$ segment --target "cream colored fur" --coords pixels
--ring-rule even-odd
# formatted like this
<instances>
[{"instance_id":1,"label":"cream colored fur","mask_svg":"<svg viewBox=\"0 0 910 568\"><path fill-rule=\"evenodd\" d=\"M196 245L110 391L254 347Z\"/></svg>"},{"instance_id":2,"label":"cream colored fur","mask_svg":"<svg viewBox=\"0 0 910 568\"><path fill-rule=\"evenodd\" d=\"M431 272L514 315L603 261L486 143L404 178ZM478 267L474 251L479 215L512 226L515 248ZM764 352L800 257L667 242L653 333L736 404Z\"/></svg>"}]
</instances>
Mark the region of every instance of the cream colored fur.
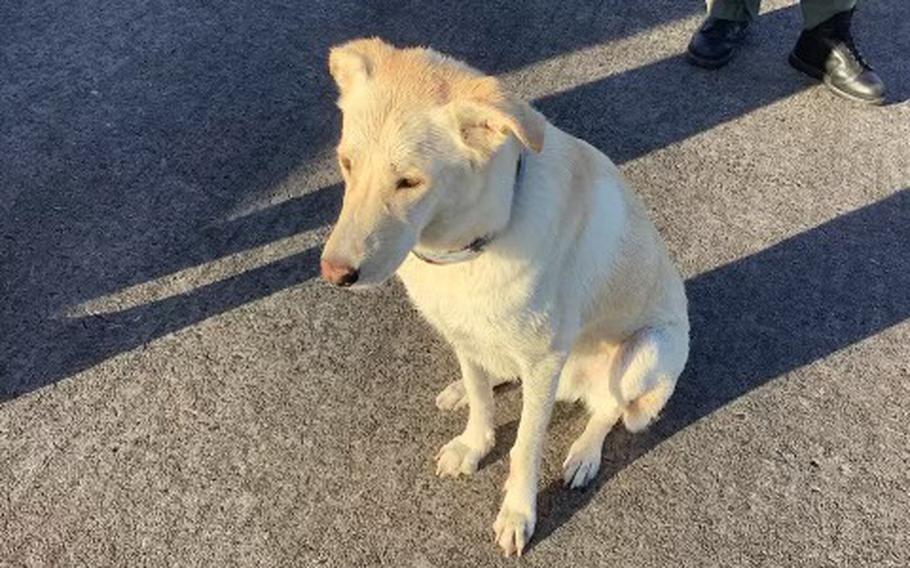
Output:
<instances>
[{"instance_id":1,"label":"cream colored fur","mask_svg":"<svg viewBox=\"0 0 910 568\"><path fill-rule=\"evenodd\" d=\"M525 103L506 94L496 80L428 49L397 49L377 39L353 41L332 49L329 65L339 87L344 130L338 150L347 187L342 210L322 257L359 270L358 287L382 282L397 272L415 306L452 346L460 363L462 379L448 386L436 400L442 410L469 405L466 429L437 452L437 473L441 476L471 474L495 443L493 385L521 377L523 405L502 507L494 523L495 538L506 554L520 554L534 531L541 448L554 400L582 401L592 413L587 428L569 449L563 476L570 487L584 487L598 471L604 437L620 418L631 432L645 428L667 402L687 359L689 326L684 286L645 210L612 162L594 147L557 129ZM429 264L409 253L415 248L425 252L458 250L485 234L494 237L482 253L468 261L442 266ZM524 172L515 186L516 163L521 154Z\"/></svg>"}]
</instances>

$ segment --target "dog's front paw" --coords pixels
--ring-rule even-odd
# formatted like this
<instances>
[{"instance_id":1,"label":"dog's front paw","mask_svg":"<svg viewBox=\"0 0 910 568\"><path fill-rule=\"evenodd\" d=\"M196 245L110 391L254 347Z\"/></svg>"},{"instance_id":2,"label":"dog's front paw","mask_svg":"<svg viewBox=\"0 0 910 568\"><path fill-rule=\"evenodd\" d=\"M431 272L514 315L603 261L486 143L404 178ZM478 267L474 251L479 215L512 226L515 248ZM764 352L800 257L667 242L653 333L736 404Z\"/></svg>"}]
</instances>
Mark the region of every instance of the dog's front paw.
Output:
<instances>
[{"instance_id":1,"label":"dog's front paw","mask_svg":"<svg viewBox=\"0 0 910 568\"><path fill-rule=\"evenodd\" d=\"M476 472L479 462L489 451L492 447L492 435L488 436L488 440L483 441L480 445L469 443L464 433L444 445L438 452L436 456L437 465L436 474L441 477L451 476L456 477L461 474L470 475Z\"/></svg>"},{"instance_id":2,"label":"dog's front paw","mask_svg":"<svg viewBox=\"0 0 910 568\"><path fill-rule=\"evenodd\" d=\"M534 532L536 520L536 514L533 508L528 511L521 511L512 508L504 503L493 526L496 541L507 557L513 554L520 556Z\"/></svg>"},{"instance_id":3,"label":"dog's front paw","mask_svg":"<svg viewBox=\"0 0 910 568\"><path fill-rule=\"evenodd\" d=\"M460 379L451 383L442 390L436 398L436 405L439 410L450 411L459 409L468 405L468 399L464 384Z\"/></svg>"}]
</instances>

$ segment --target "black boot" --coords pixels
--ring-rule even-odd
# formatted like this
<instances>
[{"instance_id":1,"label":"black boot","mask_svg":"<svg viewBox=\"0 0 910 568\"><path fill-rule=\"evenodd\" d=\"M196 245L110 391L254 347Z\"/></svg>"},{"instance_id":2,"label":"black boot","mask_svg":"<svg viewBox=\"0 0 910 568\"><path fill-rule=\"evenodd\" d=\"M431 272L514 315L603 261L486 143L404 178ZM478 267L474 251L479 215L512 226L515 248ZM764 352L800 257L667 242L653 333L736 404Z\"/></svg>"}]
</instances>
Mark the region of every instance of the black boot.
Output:
<instances>
[{"instance_id":1,"label":"black boot","mask_svg":"<svg viewBox=\"0 0 910 568\"><path fill-rule=\"evenodd\" d=\"M727 63L733 56L737 47L741 44L749 25L749 21L737 21L708 17L693 36L688 46L687 56L690 63L703 68L713 69L721 67Z\"/></svg>"},{"instance_id":2,"label":"black boot","mask_svg":"<svg viewBox=\"0 0 910 568\"><path fill-rule=\"evenodd\" d=\"M812 29L803 31L789 57L790 64L797 69L814 78L822 81L835 93L852 100L870 104L881 104L884 99L884 83L863 58L854 43L850 29L853 9L835 15Z\"/></svg>"}]
</instances>

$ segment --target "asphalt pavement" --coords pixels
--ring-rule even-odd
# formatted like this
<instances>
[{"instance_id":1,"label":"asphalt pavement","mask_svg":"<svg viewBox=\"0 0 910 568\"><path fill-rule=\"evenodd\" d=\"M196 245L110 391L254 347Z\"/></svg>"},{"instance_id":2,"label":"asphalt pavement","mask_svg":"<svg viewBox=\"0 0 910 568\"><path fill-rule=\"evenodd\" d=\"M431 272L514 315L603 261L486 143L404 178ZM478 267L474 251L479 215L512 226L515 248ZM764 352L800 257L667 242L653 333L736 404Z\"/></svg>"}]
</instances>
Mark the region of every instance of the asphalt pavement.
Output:
<instances>
[{"instance_id":1,"label":"asphalt pavement","mask_svg":"<svg viewBox=\"0 0 910 568\"><path fill-rule=\"evenodd\" d=\"M889 86L889 104L872 109L841 100L788 66L785 58L800 29L799 7L788 1L767 2L742 51L728 68L711 72L688 66L681 54L704 9L698 0L469 2L111 1L14 0L0 4L0 566L638 566L909 566L910 562L910 187L910 4L903 0L861 1L854 25L858 44ZM519 388L498 393L498 444L473 479L434 478L435 450L461 430L465 415L438 413L433 397L459 373L452 353L413 310L396 282L363 294L334 290L317 279L319 248L339 207L341 186L332 152L340 125L325 61L331 44L373 34L400 45L427 44L499 76L558 126L593 143L614 159L646 203L688 283L693 351L676 393L656 425L634 437L620 427L607 438L600 477L581 493L560 487L560 463L586 420L581 408L558 406L546 445L536 536L522 560L500 560L491 532L520 408Z\"/></svg>"}]
</instances>

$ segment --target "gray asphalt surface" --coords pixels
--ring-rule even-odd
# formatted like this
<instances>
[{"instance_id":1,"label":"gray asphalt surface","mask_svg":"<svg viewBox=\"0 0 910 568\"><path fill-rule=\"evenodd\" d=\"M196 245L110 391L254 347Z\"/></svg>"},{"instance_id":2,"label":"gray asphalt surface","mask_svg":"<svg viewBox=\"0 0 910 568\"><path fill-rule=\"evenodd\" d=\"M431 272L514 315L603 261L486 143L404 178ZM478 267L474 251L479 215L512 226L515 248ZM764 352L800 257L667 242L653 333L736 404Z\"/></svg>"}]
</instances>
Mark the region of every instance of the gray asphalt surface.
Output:
<instances>
[{"instance_id":1,"label":"gray asphalt surface","mask_svg":"<svg viewBox=\"0 0 910 568\"><path fill-rule=\"evenodd\" d=\"M862 1L854 27L859 43L890 87L891 105L869 109L842 101L789 68L784 59L801 26L796 6L770 1L734 65L715 73L690 68L680 56L703 7L695 0L441 3L407 2L11 1L0 8L0 566L515 566L499 558L490 536L521 401L516 388L498 394L498 446L474 478L436 480L431 456L463 426L464 414L438 414L432 399L458 373L453 355L411 309L397 283L363 295L332 290L315 278L321 242L340 204L340 181L331 154L340 123L324 59L330 44L375 33L400 44L428 44L498 75L564 129L590 141L612 156L647 203L687 281L693 326L692 356L675 395L658 424L636 437L619 429L607 438L601 475L591 489L575 493L559 487L559 465L586 418L579 408L558 407L546 446L537 535L521 564L531 566L910 566L910 174L910 4L900 0Z\"/></svg>"}]
</instances>

